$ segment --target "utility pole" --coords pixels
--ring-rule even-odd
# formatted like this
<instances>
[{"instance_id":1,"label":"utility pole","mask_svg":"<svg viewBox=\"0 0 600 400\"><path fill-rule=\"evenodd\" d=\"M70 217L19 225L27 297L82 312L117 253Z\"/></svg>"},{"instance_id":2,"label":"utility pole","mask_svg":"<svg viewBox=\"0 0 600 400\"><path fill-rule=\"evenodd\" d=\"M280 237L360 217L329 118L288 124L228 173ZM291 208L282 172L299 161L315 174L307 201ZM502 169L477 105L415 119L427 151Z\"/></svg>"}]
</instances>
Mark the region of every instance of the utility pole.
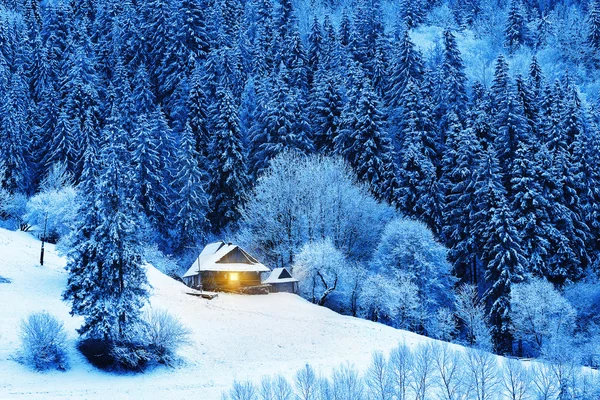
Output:
<instances>
[{"instance_id":1,"label":"utility pole","mask_svg":"<svg viewBox=\"0 0 600 400\"><path fill-rule=\"evenodd\" d=\"M42 240L41 247L40 261L40 265L43 266L44 262L44 247L46 235L47 221L48 215L47 211L45 215L45 219L44 226L43 235L41 239Z\"/></svg>"}]
</instances>

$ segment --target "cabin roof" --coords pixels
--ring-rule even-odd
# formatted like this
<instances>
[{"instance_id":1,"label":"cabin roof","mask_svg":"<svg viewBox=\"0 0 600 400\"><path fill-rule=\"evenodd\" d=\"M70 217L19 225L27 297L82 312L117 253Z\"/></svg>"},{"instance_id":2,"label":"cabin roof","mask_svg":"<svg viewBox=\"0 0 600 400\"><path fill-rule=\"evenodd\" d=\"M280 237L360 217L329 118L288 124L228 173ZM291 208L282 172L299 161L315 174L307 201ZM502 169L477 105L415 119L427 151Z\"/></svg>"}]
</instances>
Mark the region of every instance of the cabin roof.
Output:
<instances>
[{"instance_id":1,"label":"cabin roof","mask_svg":"<svg viewBox=\"0 0 600 400\"><path fill-rule=\"evenodd\" d=\"M295 277L294 279L286 268L274 268L268 278L262 283L269 284L280 283L284 283L299 282Z\"/></svg>"},{"instance_id":2,"label":"cabin roof","mask_svg":"<svg viewBox=\"0 0 600 400\"><path fill-rule=\"evenodd\" d=\"M183 276L183 278L198 275L200 271L235 272L266 272L271 271L266 266L259 262L238 246L220 241L206 245L198 257Z\"/></svg>"}]
</instances>

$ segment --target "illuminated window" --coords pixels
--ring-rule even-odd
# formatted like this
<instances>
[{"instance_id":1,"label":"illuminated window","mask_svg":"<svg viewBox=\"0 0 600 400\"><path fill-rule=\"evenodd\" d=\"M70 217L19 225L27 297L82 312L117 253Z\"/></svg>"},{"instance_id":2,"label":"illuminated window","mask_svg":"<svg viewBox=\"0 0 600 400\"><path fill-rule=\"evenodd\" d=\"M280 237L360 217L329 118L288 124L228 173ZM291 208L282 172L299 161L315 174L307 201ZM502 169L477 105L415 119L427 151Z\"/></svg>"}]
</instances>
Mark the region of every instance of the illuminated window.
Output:
<instances>
[{"instance_id":1,"label":"illuminated window","mask_svg":"<svg viewBox=\"0 0 600 400\"><path fill-rule=\"evenodd\" d=\"M230 281L239 281L239 273L230 273L229 276Z\"/></svg>"}]
</instances>

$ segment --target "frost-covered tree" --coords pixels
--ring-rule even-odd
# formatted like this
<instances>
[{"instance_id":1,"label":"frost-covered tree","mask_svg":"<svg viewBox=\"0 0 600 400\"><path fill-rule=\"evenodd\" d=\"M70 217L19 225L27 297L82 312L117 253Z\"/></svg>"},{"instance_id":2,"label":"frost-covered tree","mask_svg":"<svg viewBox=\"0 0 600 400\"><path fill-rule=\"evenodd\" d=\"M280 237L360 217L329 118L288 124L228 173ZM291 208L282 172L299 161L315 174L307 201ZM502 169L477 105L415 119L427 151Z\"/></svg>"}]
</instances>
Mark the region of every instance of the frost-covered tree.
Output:
<instances>
[{"instance_id":1,"label":"frost-covered tree","mask_svg":"<svg viewBox=\"0 0 600 400\"><path fill-rule=\"evenodd\" d=\"M366 261L371 255L378 242L382 227L381 221L386 221L391 217L392 211L389 207L374 200L368 193L365 187L357 184L354 176L348 167L340 159L315 156L303 156L292 153L284 153L272 160L270 168L258 179L253 192L249 193L247 202L242 210L241 229L237 239L247 248L252 250L262 259L274 266L288 267L294 264L294 255L308 242L331 238L336 248L341 249L350 260ZM363 230L363 226L371 226L367 233Z\"/></svg>"},{"instance_id":2,"label":"frost-covered tree","mask_svg":"<svg viewBox=\"0 0 600 400\"><path fill-rule=\"evenodd\" d=\"M446 259L447 249L437 242L429 229L422 223L401 218L397 218L387 223L372 261L380 273L398 273L398 280L409 279L418 287L418 297L419 301L418 318L415 322L415 329L425 329L426 320L434 315L440 307L449 304L450 288L452 284L452 279L450 275L450 266Z\"/></svg>"},{"instance_id":3,"label":"frost-covered tree","mask_svg":"<svg viewBox=\"0 0 600 400\"><path fill-rule=\"evenodd\" d=\"M492 339L490 329L487 323L485 304L479 298L476 286L469 284L463 284L458 288L456 292L454 305L456 310L456 315L460 321L464 332L466 341L470 346L489 351L492 349Z\"/></svg>"},{"instance_id":4,"label":"frost-covered tree","mask_svg":"<svg viewBox=\"0 0 600 400\"><path fill-rule=\"evenodd\" d=\"M343 277L346 260L342 252L335 247L330 238L322 241L306 243L297 255L293 267L294 274L299 281L299 285L302 295L314 303L323 306L330 296L336 291L340 291L343 286Z\"/></svg>"},{"instance_id":5,"label":"frost-covered tree","mask_svg":"<svg viewBox=\"0 0 600 400\"><path fill-rule=\"evenodd\" d=\"M516 337L526 342L534 352L538 352L543 348L544 344L554 336L564 333L571 334L574 327L574 322L576 314L573 307L549 282L542 278L537 278L530 281L518 284L513 286L510 295L511 309L510 313L513 332Z\"/></svg>"}]
</instances>

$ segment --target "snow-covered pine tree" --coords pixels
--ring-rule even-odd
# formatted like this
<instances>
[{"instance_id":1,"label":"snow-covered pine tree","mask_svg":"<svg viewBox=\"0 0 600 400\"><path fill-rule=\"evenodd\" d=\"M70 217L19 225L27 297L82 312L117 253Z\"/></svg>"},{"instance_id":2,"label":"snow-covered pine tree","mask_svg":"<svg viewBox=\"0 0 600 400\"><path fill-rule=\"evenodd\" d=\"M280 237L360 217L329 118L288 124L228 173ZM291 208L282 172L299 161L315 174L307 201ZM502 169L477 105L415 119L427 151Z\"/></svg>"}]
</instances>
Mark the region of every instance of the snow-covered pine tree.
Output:
<instances>
[{"instance_id":1,"label":"snow-covered pine tree","mask_svg":"<svg viewBox=\"0 0 600 400\"><path fill-rule=\"evenodd\" d=\"M476 209L473 234L478 240L481 251L481 258L485 269L486 289L484 297L489 309L490 322L497 352L504 353L511 351L512 335L510 329L509 311L510 307L510 286L514 283L520 283L524 278L524 259L520 235L515 226L515 221L507 202L506 193L502 185L500 171L494 147L489 147L482 160L479 169L480 177L476 187L475 194L478 201Z\"/></svg>"},{"instance_id":2,"label":"snow-covered pine tree","mask_svg":"<svg viewBox=\"0 0 600 400\"><path fill-rule=\"evenodd\" d=\"M200 169L197 161L199 156L195 149L195 139L190 125L188 122L181 137L177 152L177 167L174 178L173 185L175 192L174 196L175 200L171 208L175 235L172 247L175 252L182 252L188 247L202 243L209 228L209 223L207 219L208 209L208 197L205 192L206 176Z\"/></svg>"},{"instance_id":3,"label":"snow-covered pine tree","mask_svg":"<svg viewBox=\"0 0 600 400\"><path fill-rule=\"evenodd\" d=\"M600 50L600 5L597 0L593 0L589 3L588 14L588 29L587 42L590 47L595 54L596 59Z\"/></svg>"},{"instance_id":4,"label":"snow-covered pine tree","mask_svg":"<svg viewBox=\"0 0 600 400\"><path fill-rule=\"evenodd\" d=\"M134 199L141 209L153 224L157 227L165 222L166 218L164 207L167 202L165 198L168 192L165 188L161 169L160 152L160 137L156 136L157 131L153 129L148 119L153 114L142 114L138 117L132 143L133 152L132 156L134 180Z\"/></svg>"},{"instance_id":5,"label":"snow-covered pine tree","mask_svg":"<svg viewBox=\"0 0 600 400\"><path fill-rule=\"evenodd\" d=\"M443 42L444 46L442 64L440 68L439 75L438 92L436 97L438 103L435 114L440 132L440 138L442 146L445 142L446 132L448 125L447 117L452 113L458 117L458 121L463 124L466 118L467 101L468 101L466 90L467 79L464 71L465 67L454 35L451 30L447 28L443 33Z\"/></svg>"},{"instance_id":6,"label":"snow-covered pine tree","mask_svg":"<svg viewBox=\"0 0 600 400\"><path fill-rule=\"evenodd\" d=\"M504 45L509 51L511 53L517 50L522 46L528 43L529 39L529 33L526 20L523 11L523 6L520 0L512 0L509 10L504 32L505 34L505 40Z\"/></svg>"},{"instance_id":7,"label":"snow-covered pine tree","mask_svg":"<svg viewBox=\"0 0 600 400\"><path fill-rule=\"evenodd\" d=\"M238 115L234 101L230 91L225 87L221 86L218 91L218 98L217 109L213 112L216 117L215 126L216 131L212 138L210 150L211 157L210 162L210 178L208 187L209 201L209 210L208 218L214 232L219 232L238 220L240 209L244 199L244 194L248 187L249 182L247 172L246 157L240 132Z\"/></svg>"},{"instance_id":8,"label":"snow-covered pine tree","mask_svg":"<svg viewBox=\"0 0 600 400\"><path fill-rule=\"evenodd\" d=\"M352 108L351 103L344 108L345 117L342 117L345 125L335 141L336 151L344 157L355 171L359 179L369 184L370 191L379 199L383 200L396 205L397 193L396 166L394 162L394 153L391 141L385 129L385 123L381 109L381 104L367 78L361 89L356 93L357 97L355 101L356 109Z\"/></svg>"},{"instance_id":9,"label":"snow-covered pine tree","mask_svg":"<svg viewBox=\"0 0 600 400\"><path fill-rule=\"evenodd\" d=\"M511 166L510 179L512 197L510 208L514 216L515 227L521 235L522 241L522 250L526 256L524 266L525 271L536 276L547 276L546 267L549 254L553 227L550 220L552 212L552 202L544 191L539 180L541 166L537 161L535 144L522 142L519 145Z\"/></svg>"},{"instance_id":10,"label":"snow-covered pine tree","mask_svg":"<svg viewBox=\"0 0 600 400\"><path fill-rule=\"evenodd\" d=\"M0 96L1 100L0 109L0 169L3 173L0 177L0 186L12 193L30 193L32 188L31 181L31 167L29 163L29 145L27 133L29 129L28 108L28 94L22 66L13 73L9 73L6 90Z\"/></svg>"},{"instance_id":11,"label":"snow-covered pine tree","mask_svg":"<svg viewBox=\"0 0 600 400\"><path fill-rule=\"evenodd\" d=\"M423 73L423 62L420 53L416 50L411 38L408 30L404 30L401 37L394 50L395 59L392 64L389 81L390 85L387 96L387 104L393 108L397 108L401 106L402 102L402 97L410 80L418 84L421 82Z\"/></svg>"},{"instance_id":12,"label":"snow-covered pine tree","mask_svg":"<svg viewBox=\"0 0 600 400\"><path fill-rule=\"evenodd\" d=\"M400 5L400 17L403 23L407 29L412 29L416 27L423 21L425 12L424 6L420 0L416 1L406 0L401 0Z\"/></svg>"},{"instance_id":13,"label":"snow-covered pine tree","mask_svg":"<svg viewBox=\"0 0 600 400\"><path fill-rule=\"evenodd\" d=\"M85 339L97 339L110 343L127 343L138 339L133 336L140 318L140 311L148 297L148 284L141 256L141 245L138 235L138 225L137 208L132 199L132 177L124 131L120 126L118 110L113 109L102 135L108 139L100 152L100 160L96 161L91 149L87 152L82 184L84 200L74 236L67 266L69 273L68 283L63 298L71 303L71 315L84 316L84 324L77 330ZM98 177L94 178L94 170L99 169Z\"/></svg>"},{"instance_id":14,"label":"snow-covered pine tree","mask_svg":"<svg viewBox=\"0 0 600 400\"><path fill-rule=\"evenodd\" d=\"M480 267L480 261L481 250L475 235L475 214L479 200L476 195L480 175L479 170L481 156L484 152L479 138L474 129L475 120L471 117L468 128L460 131L453 142L448 146L444 164L447 171L444 172L447 184L444 217L443 236L450 249L449 258L453 265L453 273L461 282L476 285L481 276Z\"/></svg>"},{"instance_id":15,"label":"snow-covered pine tree","mask_svg":"<svg viewBox=\"0 0 600 400\"><path fill-rule=\"evenodd\" d=\"M341 117L344 106L343 93L340 87L340 79L334 71L319 69L315 77L314 84L314 88L311 94L310 114L312 126L311 131L315 149L319 154L331 154L334 150L334 139L338 134L341 127Z\"/></svg>"}]
</instances>

